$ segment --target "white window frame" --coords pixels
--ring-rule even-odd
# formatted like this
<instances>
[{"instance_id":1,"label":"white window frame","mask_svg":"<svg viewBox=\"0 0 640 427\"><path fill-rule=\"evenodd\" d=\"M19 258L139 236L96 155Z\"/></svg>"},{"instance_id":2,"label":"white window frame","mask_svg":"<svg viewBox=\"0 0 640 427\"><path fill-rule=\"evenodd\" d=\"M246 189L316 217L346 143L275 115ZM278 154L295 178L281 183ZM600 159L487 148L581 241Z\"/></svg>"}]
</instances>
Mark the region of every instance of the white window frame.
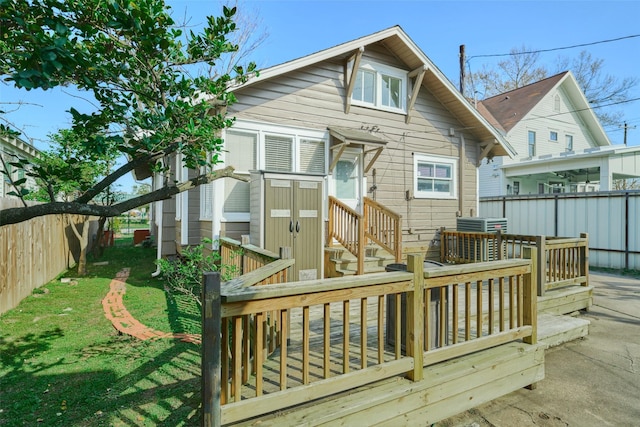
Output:
<instances>
[{"instance_id":1,"label":"white window frame","mask_svg":"<svg viewBox=\"0 0 640 427\"><path fill-rule=\"evenodd\" d=\"M414 197L418 199L457 199L457 185L458 163L458 159L453 157L438 156L415 153L414 156ZM432 163L436 165L445 165L451 168L451 176L448 180L450 181L450 190L448 193L433 191L426 191L418 190L418 162Z\"/></svg>"},{"instance_id":2,"label":"white window frame","mask_svg":"<svg viewBox=\"0 0 640 427\"><path fill-rule=\"evenodd\" d=\"M527 149L528 157L535 157L536 155L536 143L537 141L536 132L532 130L528 130L527 135ZM531 138L533 135L533 143L531 142Z\"/></svg>"},{"instance_id":3,"label":"white window frame","mask_svg":"<svg viewBox=\"0 0 640 427\"><path fill-rule=\"evenodd\" d=\"M566 134L565 137L565 150L568 152L570 152L574 150L574 139L572 134ZM570 139L571 143L569 145L569 141Z\"/></svg>"},{"instance_id":4,"label":"white window frame","mask_svg":"<svg viewBox=\"0 0 640 427\"><path fill-rule=\"evenodd\" d=\"M182 154L178 153L175 157L175 165L174 178L177 183L181 183L183 178L184 170L182 158ZM175 221L181 221L182 213L182 205L184 201L183 195L187 192L183 192L175 195Z\"/></svg>"},{"instance_id":5,"label":"white window frame","mask_svg":"<svg viewBox=\"0 0 640 427\"><path fill-rule=\"evenodd\" d=\"M325 145L324 152L324 171L320 174L312 174L310 175L326 176L328 172L329 150L329 135L328 131L321 131L285 126L279 126L258 122L238 120L229 131L239 132L256 135L257 142L256 147L256 170L266 170L266 161L265 136L270 135L288 137L292 137L292 160L291 171L286 173L308 174L301 171L300 148L302 140L314 140L323 141ZM222 220L226 222L246 222L250 220L250 213L246 212L230 213L222 211ZM245 171L237 170L236 173L248 175L250 171ZM226 163L226 152L223 159ZM225 150L232 149L225 146Z\"/></svg>"},{"instance_id":6,"label":"white window frame","mask_svg":"<svg viewBox=\"0 0 640 427\"><path fill-rule=\"evenodd\" d=\"M375 90L373 103L354 98L355 92L351 94L351 101L352 105L374 108L397 113L406 114L408 93L409 93L408 73L404 70L389 66L373 62L362 62L358 71L364 70L375 73ZM383 76L399 79L401 88L400 98L399 100L400 104L399 108L382 105L383 80ZM353 78L357 78L358 73L356 73Z\"/></svg>"}]
</instances>

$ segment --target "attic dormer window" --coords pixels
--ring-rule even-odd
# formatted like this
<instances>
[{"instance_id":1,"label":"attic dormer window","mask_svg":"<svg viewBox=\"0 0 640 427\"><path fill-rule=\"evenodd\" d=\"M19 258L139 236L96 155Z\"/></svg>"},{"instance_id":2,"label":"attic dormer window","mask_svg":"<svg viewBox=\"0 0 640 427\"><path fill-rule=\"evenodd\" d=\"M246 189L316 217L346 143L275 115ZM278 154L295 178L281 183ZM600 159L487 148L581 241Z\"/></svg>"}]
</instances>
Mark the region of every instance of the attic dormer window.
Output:
<instances>
[{"instance_id":1,"label":"attic dormer window","mask_svg":"<svg viewBox=\"0 0 640 427\"><path fill-rule=\"evenodd\" d=\"M357 72L352 97L352 101L353 105L367 106L389 111L406 113L407 75L406 71L383 65L370 62L361 65Z\"/></svg>"},{"instance_id":2,"label":"attic dormer window","mask_svg":"<svg viewBox=\"0 0 640 427\"><path fill-rule=\"evenodd\" d=\"M553 110L556 112L560 112L561 104L560 96L557 93L554 97L554 103Z\"/></svg>"}]
</instances>

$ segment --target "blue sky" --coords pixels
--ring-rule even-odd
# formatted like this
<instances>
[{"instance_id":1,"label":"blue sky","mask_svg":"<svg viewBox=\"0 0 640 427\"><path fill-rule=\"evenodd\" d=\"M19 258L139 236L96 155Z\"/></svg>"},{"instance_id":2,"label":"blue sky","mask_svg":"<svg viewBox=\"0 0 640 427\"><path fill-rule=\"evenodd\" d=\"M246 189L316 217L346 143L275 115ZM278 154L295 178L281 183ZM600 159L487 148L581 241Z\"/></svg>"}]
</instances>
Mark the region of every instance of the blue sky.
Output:
<instances>
[{"instance_id":1,"label":"blue sky","mask_svg":"<svg viewBox=\"0 0 640 427\"><path fill-rule=\"evenodd\" d=\"M349 0L345 1L269 0L240 1L239 7L258 19L269 37L251 57L262 68L278 64L399 24L429 58L457 85L459 72L458 46L465 44L472 71L498 60L493 58L473 58L473 56L508 53L512 48L525 46L534 50L542 50L595 42L640 34L640 1L456 1L395 1ZM22 92L0 84L0 102L30 102L38 105L25 105L7 117L26 132L38 148L46 148L46 135L69 124L69 116L65 111L71 106L84 109L91 108L87 102L64 94L61 90ZM614 42L541 54L541 60L553 71L558 56L576 57L583 49L589 51L594 57L604 59L605 72L620 78L640 75L640 36ZM212 0L168 0L177 17L191 16L193 26L204 22L204 16L220 14L221 2ZM640 100L619 106L631 128L628 134L629 145L640 145ZM605 128L614 144L623 143L623 128ZM640 87L635 87L631 98L640 98ZM123 185L125 190L132 184L128 182Z\"/></svg>"}]
</instances>

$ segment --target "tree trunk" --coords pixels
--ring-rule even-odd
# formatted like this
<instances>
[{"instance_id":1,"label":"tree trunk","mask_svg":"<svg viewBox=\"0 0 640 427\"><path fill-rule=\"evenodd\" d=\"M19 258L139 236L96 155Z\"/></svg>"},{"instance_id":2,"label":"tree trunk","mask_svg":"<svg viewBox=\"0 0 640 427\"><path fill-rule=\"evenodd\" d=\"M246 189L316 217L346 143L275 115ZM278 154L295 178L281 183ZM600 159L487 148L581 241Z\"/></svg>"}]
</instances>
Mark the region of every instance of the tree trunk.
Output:
<instances>
[{"instance_id":1,"label":"tree trunk","mask_svg":"<svg viewBox=\"0 0 640 427\"><path fill-rule=\"evenodd\" d=\"M80 246L80 253L78 261L77 270L78 276L83 276L87 274L86 266L87 262L87 251L89 236L89 216L85 216L84 223L80 224L76 224L72 222L72 229L74 233L78 239ZM82 234L78 229L78 225L82 225Z\"/></svg>"},{"instance_id":2,"label":"tree trunk","mask_svg":"<svg viewBox=\"0 0 640 427\"><path fill-rule=\"evenodd\" d=\"M107 217L102 216L99 219L98 223L97 238L92 249L92 252L95 258L100 258L103 254L104 250L104 246L108 245L108 241L109 240L105 241L104 231L104 227Z\"/></svg>"}]
</instances>

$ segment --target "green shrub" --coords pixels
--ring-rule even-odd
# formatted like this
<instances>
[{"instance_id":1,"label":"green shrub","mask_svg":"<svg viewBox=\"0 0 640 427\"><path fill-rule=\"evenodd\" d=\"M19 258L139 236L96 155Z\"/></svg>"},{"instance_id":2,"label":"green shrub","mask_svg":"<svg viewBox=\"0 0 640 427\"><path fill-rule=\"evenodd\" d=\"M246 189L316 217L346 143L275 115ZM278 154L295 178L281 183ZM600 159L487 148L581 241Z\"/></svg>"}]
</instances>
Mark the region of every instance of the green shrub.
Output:
<instances>
[{"instance_id":1,"label":"green shrub","mask_svg":"<svg viewBox=\"0 0 640 427\"><path fill-rule=\"evenodd\" d=\"M237 267L233 265L221 265L221 259L218 251L209 251L206 246L213 242L209 239L204 239L201 244L183 249L181 256L177 259L172 260L166 259L156 260L165 279L167 287L170 292L185 294L191 297L201 306L202 277L205 272L221 272L221 281L227 281L236 276L237 271Z\"/></svg>"}]
</instances>

